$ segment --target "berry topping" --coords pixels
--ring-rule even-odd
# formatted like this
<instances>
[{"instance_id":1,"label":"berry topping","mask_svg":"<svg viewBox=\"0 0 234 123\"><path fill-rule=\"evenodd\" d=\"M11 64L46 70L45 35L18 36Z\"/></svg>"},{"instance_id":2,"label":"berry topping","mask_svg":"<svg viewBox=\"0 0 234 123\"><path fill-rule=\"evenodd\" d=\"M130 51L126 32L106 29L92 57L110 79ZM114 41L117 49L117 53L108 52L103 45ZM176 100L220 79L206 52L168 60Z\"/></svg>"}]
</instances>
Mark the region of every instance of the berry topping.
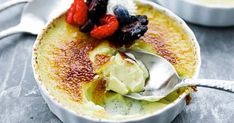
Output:
<instances>
[{"instance_id":1,"label":"berry topping","mask_svg":"<svg viewBox=\"0 0 234 123\"><path fill-rule=\"evenodd\" d=\"M86 4L89 6L92 1L93 0L86 0Z\"/></svg>"},{"instance_id":2,"label":"berry topping","mask_svg":"<svg viewBox=\"0 0 234 123\"><path fill-rule=\"evenodd\" d=\"M131 16L131 20L134 21L139 21L144 25L148 25L148 19L146 15L138 15L136 16Z\"/></svg>"},{"instance_id":3,"label":"berry topping","mask_svg":"<svg viewBox=\"0 0 234 123\"><path fill-rule=\"evenodd\" d=\"M89 0L91 1L89 5L89 15L91 19L96 20L97 20L101 17L106 14L107 8L108 0Z\"/></svg>"},{"instance_id":4,"label":"berry topping","mask_svg":"<svg viewBox=\"0 0 234 123\"><path fill-rule=\"evenodd\" d=\"M95 24L93 22L90 18L82 27L81 25L80 31L85 32L83 33L88 33L89 32L93 29Z\"/></svg>"},{"instance_id":5,"label":"berry topping","mask_svg":"<svg viewBox=\"0 0 234 123\"><path fill-rule=\"evenodd\" d=\"M118 21L116 17L112 15L107 15L103 16L100 20L100 23L101 25L94 28L91 32L91 36L94 38L98 39L102 39L110 36L114 34L117 30L119 26L119 25Z\"/></svg>"},{"instance_id":6,"label":"berry topping","mask_svg":"<svg viewBox=\"0 0 234 123\"><path fill-rule=\"evenodd\" d=\"M66 18L67 23L74 25L73 18L73 16L75 12L75 7L74 3L73 3L70 8L69 8L67 13Z\"/></svg>"},{"instance_id":7,"label":"berry topping","mask_svg":"<svg viewBox=\"0 0 234 123\"><path fill-rule=\"evenodd\" d=\"M128 44L137 39L138 39L145 34L148 29L147 26L148 23L147 16L144 16L139 15L135 16L131 16L131 20L129 24L126 25L119 28L116 34L116 37L119 42L119 43L124 44Z\"/></svg>"},{"instance_id":8,"label":"berry topping","mask_svg":"<svg viewBox=\"0 0 234 123\"><path fill-rule=\"evenodd\" d=\"M70 24L74 25L81 26L86 23L88 16L88 9L86 3L85 4L84 0L74 0L74 2L69 9L67 14L66 21Z\"/></svg>"},{"instance_id":9,"label":"berry topping","mask_svg":"<svg viewBox=\"0 0 234 123\"><path fill-rule=\"evenodd\" d=\"M120 5L117 5L115 9L114 8L114 13L117 17L120 24L121 25L128 24L130 21L131 20L128 10L124 7Z\"/></svg>"},{"instance_id":10,"label":"berry topping","mask_svg":"<svg viewBox=\"0 0 234 123\"><path fill-rule=\"evenodd\" d=\"M69 9L67 13L66 20L68 23L79 27L82 32L86 33L90 33L91 37L98 39L103 39L109 37L113 37L116 42L117 43L121 45L128 44L126 45L133 43L134 40L138 39L145 34L145 32L149 29L147 28L148 22L147 16L141 15L133 16L134 11L132 10L136 10L135 5L133 0L86 0L86 3L84 2L85 0L74 0L74 2ZM107 14L107 8L110 14ZM109 8L106 7L108 6Z\"/></svg>"}]
</instances>

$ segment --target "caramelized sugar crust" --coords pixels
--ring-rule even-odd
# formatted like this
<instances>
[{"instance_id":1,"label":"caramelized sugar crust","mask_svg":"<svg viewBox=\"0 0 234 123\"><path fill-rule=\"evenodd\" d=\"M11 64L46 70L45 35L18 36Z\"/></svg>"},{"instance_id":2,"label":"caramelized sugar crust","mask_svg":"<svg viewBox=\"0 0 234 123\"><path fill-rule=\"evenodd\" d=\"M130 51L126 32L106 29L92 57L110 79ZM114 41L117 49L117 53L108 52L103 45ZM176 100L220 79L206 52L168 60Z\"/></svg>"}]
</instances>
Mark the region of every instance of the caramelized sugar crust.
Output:
<instances>
[{"instance_id":1,"label":"caramelized sugar crust","mask_svg":"<svg viewBox=\"0 0 234 123\"><path fill-rule=\"evenodd\" d=\"M164 37L165 34L163 29L161 29L153 24L149 24L149 28L150 27L146 33L141 39L145 42L148 43L153 46L154 50L157 51L158 55L162 56L163 57L169 61L170 63L175 64L177 63L177 59L174 53L167 49L166 48L166 39Z\"/></svg>"},{"instance_id":2,"label":"caramelized sugar crust","mask_svg":"<svg viewBox=\"0 0 234 123\"><path fill-rule=\"evenodd\" d=\"M55 55L54 66L56 66L55 71L56 75L61 79L59 86L68 92L72 95L73 99L78 100L79 100L80 94L80 88L82 84L83 83L92 81L95 75L95 72L92 64L93 64L90 60L88 56L88 52L92 50L98 43L96 43L92 41L72 41L57 52L53 52L57 55Z\"/></svg>"}]
</instances>

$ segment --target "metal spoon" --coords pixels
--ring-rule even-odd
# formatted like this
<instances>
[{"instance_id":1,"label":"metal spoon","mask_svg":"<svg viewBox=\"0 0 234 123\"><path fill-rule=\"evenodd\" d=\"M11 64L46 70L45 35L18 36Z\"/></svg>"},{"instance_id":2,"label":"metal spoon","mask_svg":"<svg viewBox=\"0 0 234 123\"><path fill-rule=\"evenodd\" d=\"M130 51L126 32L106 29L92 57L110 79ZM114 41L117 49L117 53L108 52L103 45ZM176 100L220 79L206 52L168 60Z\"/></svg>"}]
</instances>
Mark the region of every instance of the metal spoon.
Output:
<instances>
[{"instance_id":1,"label":"metal spoon","mask_svg":"<svg viewBox=\"0 0 234 123\"><path fill-rule=\"evenodd\" d=\"M32 1L26 4L23 11L20 23L17 25L1 32L0 33L0 39L4 38L5 37L16 33L23 32L35 35L39 33L48 21L63 11L65 11L70 5L72 1L70 0L32 0Z\"/></svg>"},{"instance_id":2,"label":"metal spoon","mask_svg":"<svg viewBox=\"0 0 234 123\"><path fill-rule=\"evenodd\" d=\"M18 4L25 3L29 2L31 0L9 0L6 2L1 4L0 7L0 12L8 8Z\"/></svg>"},{"instance_id":3,"label":"metal spoon","mask_svg":"<svg viewBox=\"0 0 234 123\"><path fill-rule=\"evenodd\" d=\"M139 93L131 93L124 96L126 96L137 100L156 101L157 101L165 97L172 92L182 87L193 86L199 86L206 87L223 90L223 91L234 92L234 82L229 81L217 80L196 79L181 79L174 68L168 61L161 57L153 54L139 51L127 51L127 53L129 53L133 54L136 58L137 59L142 61L148 69L150 74L150 78L146 83L144 91L143 91Z\"/></svg>"}]
</instances>

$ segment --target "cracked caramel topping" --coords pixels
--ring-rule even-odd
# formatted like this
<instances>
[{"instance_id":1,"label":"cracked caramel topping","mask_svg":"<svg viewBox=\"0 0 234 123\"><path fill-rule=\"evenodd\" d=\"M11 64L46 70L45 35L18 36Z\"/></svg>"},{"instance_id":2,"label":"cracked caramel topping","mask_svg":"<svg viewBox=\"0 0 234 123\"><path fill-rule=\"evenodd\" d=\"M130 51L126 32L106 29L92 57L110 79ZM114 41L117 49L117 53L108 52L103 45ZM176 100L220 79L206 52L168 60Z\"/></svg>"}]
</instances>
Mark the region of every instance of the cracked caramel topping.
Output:
<instances>
[{"instance_id":1,"label":"cracked caramel topping","mask_svg":"<svg viewBox=\"0 0 234 123\"><path fill-rule=\"evenodd\" d=\"M111 57L107 55L105 55L99 54L95 56L95 65L98 69L100 67L109 61Z\"/></svg>"},{"instance_id":2,"label":"cracked caramel topping","mask_svg":"<svg viewBox=\"0 0 234 123\"><path fill-rule=\"evenodd\" d=\"M94 79L95 74L94 70L92 66L92 63L88 57L88 52L94 48L97 44L98 43L91 43L88 41L80 41L82 42L77 41L73 41L66 45L56 53L57 58L56 56L54 63L56 67L57 66L55 69L56 74L61 80L59 84L60 84L60 88L61 88L65 90L72 95L73 99L75 100L79 100L80 94L80 88L83 82L89 82Z\"/></svg>"},{"instance_id":3,"label":"cracked caramel topping","mask_svg":"<svg viewBox=\"0 0 234 123\"><path fill-rule=\"evenodd\" d=\"M151 44L158 54L159 55L163 57L169 61L171 62L169 63L176 64L177 62L177 60L175 54L172 53L174 52L169 51L166 47L166 38L165 40L164 35L167 33L163 31L165 30L162 30L156 26L152 25L154 24L150 24L148 25L152 28L149 28L149 29L143 37L140 38L145 42L149 44Z\"/></svg>"}]
</instances>

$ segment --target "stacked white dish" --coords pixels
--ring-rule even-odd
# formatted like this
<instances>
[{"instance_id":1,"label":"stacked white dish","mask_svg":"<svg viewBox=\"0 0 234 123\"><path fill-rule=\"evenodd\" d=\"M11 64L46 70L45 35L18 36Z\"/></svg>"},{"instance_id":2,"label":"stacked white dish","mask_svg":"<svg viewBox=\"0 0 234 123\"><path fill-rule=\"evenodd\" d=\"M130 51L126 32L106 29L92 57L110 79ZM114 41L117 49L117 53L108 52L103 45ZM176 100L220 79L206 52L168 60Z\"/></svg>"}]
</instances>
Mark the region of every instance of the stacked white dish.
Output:
<instances>
[{"instance_id":1,"label":"stacked white dish","mask_svg":"<svg viewBox=\"0 0 234 123\"><path fill-rule=\"evenodd\" d=\"M232 0L156 0L156 2L157 2L163 6L168 8L181 17L187 21L193 23L208 26L222 27L225 26L234 26L234 1Z\"/></svg>"}]
</instances>

